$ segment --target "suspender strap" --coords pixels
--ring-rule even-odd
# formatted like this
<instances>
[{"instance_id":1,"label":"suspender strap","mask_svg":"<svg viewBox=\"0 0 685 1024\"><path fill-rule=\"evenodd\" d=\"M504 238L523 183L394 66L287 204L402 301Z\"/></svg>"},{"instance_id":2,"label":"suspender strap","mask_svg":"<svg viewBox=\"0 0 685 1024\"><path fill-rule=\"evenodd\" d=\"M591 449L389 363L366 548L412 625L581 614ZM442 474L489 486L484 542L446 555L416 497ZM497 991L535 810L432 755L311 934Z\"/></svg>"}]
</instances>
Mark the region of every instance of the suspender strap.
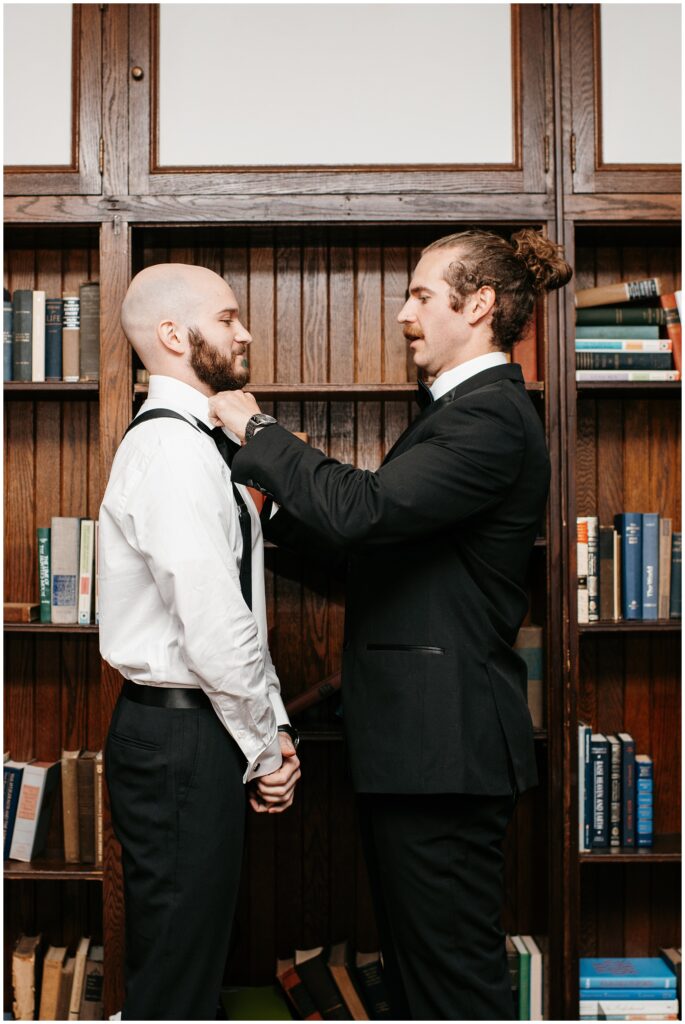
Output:
<instances>
[{"instance_id":1,"label":"suspender strap","mask_svg":"<svg viewBox=\"0 0 685 1024\"><path fill-rule=\"evenodd\" d=\"M241 592L247 606L252 609L252 571L251 555L252 547L250 514L244 499L237 487L232 483L234 499L238 508L242 543L242 550L239 579ZM195 424L179 413L166 409L152 409L140 414L129 425L124 436L132 429L141 423L151 419L164 418L178 419L184 422L193 429L207 433L214 443L214 437L211 430L203 423L197 420ZM223 452L218 448L223 459L227 461Z\"/></svg>"}]
</instances>

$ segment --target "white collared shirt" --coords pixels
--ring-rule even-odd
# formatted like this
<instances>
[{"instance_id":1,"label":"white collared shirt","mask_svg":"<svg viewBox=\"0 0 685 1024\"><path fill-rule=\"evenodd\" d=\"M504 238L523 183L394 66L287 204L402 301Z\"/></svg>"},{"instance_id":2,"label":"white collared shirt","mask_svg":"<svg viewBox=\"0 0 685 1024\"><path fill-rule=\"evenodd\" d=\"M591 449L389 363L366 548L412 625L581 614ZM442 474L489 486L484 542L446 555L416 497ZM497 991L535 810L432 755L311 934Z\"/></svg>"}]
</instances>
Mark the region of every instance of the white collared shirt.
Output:
<instances>
[{"instance_id":1,"label":"white collared shirt","mask_svg":"<svg viewBox=\"0 0 685 1024\"><path fill-rule=\"evenodd\" d=\"M469 378L486 369L509 362L507 354L501 351L495 351L474 358L444 372L436 378L430 388L434 400L438 399Z\"/></svg>"},{"instance_id":2,"label":"white collared shirt","mask_svg":"<svg viewBox=\"0 0 685 1024\"><path fill-rule=\"evenodd\" d=\"M128 433L117 451L100 511L99 540L99 600L100 648L103 658L129 680L137 684L203 688L219 718L244 753L248 763L244 781L278 770L282 760L276 726L289 722L280 695L279 682L268 650L262 530L257 510L245 487L238 485L250 513L252 541L252 611L247 606L240 591L239 572L243 540L229 470L212 439L198 429L169 418L147 421ZM186 383L155 374L150 378L149 395L140 412L164 407L183 414L192 424L194 416L210 427L207 397Z\"/></svg>"}]
</instances>

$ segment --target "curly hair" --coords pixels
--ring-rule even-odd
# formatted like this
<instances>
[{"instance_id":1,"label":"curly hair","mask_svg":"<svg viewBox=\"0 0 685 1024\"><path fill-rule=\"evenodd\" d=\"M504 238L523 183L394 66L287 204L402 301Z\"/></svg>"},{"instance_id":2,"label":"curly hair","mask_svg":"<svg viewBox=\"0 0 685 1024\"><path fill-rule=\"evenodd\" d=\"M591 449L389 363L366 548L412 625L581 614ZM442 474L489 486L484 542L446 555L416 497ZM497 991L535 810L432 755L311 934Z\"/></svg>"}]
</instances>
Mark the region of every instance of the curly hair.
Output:
<instances>
[{"instance_id":1,"label":"curly hair","mask_svg":"<svg viewBox=\"0 0 685 1024\"><path fill-rule=\"evenodd\" d=\"M425 248L423 253L438 249L459 249L458 253L450 263L444 275L450 289L450 304L455 311L461 310L467 297L485 285L492 287L496 295L492 319L493 343L496 348L506 352L521 338L534 310L536 298L541 293L562 287L570 280L573 271L563 258L561 247L547 239L539 232L531 229L524 229L512 235L510 243L492 232L480 230L468 230L439 239Z\"/></svg>"}]
</instances>

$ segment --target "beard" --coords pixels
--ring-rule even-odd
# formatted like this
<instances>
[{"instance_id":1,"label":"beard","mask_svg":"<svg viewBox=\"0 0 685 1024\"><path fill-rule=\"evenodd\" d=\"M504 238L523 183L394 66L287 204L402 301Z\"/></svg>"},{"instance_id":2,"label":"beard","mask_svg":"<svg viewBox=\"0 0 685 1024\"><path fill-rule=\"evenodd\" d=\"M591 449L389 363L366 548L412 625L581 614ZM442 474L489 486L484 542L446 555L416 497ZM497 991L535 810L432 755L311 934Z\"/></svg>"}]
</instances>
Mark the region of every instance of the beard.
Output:
<instances>
[{"instance_id":1,"label":"beard","mask_svg":"<svg viewBox=\"0 0 685 1024\"><path fill-rule=\"evenodd\" d=\"M189 328L189 340L191 348L190 357L190 365L199 380L210 388L216 393L223 391L238 390L249 382L249 370L246 356L225 355L212 347L197 329ZM240 366L235 366L238 361Z\"/></svg>"}]
</instances>

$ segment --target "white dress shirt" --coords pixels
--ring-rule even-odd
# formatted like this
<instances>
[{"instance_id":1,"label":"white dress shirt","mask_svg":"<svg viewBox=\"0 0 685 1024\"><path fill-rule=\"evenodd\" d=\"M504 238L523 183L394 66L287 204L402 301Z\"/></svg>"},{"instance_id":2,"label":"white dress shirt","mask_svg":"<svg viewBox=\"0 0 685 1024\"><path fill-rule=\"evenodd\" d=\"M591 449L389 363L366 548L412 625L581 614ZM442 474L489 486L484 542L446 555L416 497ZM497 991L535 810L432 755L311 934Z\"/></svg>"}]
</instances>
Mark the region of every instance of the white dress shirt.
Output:
<instances>
[{"instance_id":1,"label":"white dress shirt","mask_svg":"<svg viewBox=\"0 0 685 1024\"><path fill-rule=\"evenodd\" d=\"M486 369L510 362L507 354L501 351L494 351L467 361L439 375L429 387L435 401L469 378Z\"/></svg>"},{"instance_id":2,"label":"white dress shirt","mask_svg":"<svg viewBox=\"0 0 685 1024\"><path fill-rule=\"evenodd\" d=\"M238 512L232 490L229 470L211 437L170 417L145 422L128 433L117 451L100 511L99 530L99 602L101 656L127 679L144 685L200 688L206 692L215 711L248 760L244 781L278 770L282 762L277 726L289 722L280 695L279 682L268 650L262 531L256 507L246 488L238 485L250 513L252 542L252 610L244 603L239 581L242 541ZM183 414L192 424L193 416L210 427L207 397L191 386L163 375L150 377L149 395L140 412L163 407Z\"/></svg>"}]
</instances>

